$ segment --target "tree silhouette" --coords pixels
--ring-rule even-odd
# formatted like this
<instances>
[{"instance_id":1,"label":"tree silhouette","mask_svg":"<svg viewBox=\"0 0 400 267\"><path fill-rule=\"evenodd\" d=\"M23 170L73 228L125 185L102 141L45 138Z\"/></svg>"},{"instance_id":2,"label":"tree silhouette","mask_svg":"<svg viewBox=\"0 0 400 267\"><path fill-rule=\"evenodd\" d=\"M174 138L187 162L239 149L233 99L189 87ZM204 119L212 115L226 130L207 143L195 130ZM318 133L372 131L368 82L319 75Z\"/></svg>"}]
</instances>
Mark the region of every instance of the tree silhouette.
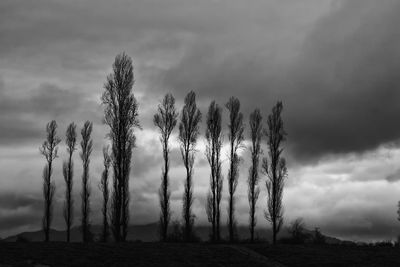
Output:
<instances>
[{"instance_id":1,"label":"tree silhouette","mask_svg":"<svg viewBox=\"0 0 400 267\"><path fill-rule=\"evenodd\" d=\"M73 158L72 160L73 153L76 149L76 141L77 137L76 130L76 125L72 122L68 127L66 133L66 142L68 157L68 161L63 161L63 174L66 185L65 200L63 214L67 229L67 242L70 242L70 231L73 221L73 200L72 196L73 178Z\"/></svg>"},{"instance_id":2,"label":"tree silhouette","mask_svg":"<svg viewBox=\"0 0 400 267\"><path fill-rule=\"evenodd\" d=\"M108 213L109 190L108 180L109 174L109 169L111 162L111 157L109 151L109 146L107 146L103 148L103 161L104 169L102 173L102 175L99 186L101 191L103 195L103 202L102 209L103 223L102 228L101 239L104 243L108 241L109 232Z\"/></svg>"},{"instance_id":3,"label":"tree silhouette","mask_svg":"<svg viewBox=\"0 0 400 267\"><path fill-rule=\"evenodd\" d=\"M302 218L298 218L293 221L290 224L287 230L291 236L291 242L295 244L301 244L305 243L306 239L309 238L309 234L306 233L305 228L305 224Z\"/></svg>"},{"instance_id":4,"label":"tree silhouette","mask_svg":"<svg viewBox=\"0 0 400 267\"><path fill-rule=\"evenodd\" d=\"M45 241L48 242L52 218L53 218L53 199L55 191L55 186L54 181L51 181L51 178L53 170L52 166L54 159L58 157L58 145L61 141L57 134L57 124L55 120L53 120L46 125L46 139L42 145L39 149L41 153L46 159L47 163L43 171L43 184L44 206L44 214L42 222L42 225L45 236Z\"/></svg>"},{"instance_id":5,"label":"tree silhouette","mask_svg":"<svg viewBox=\"0 0 400 267\"><path fill-rule=\"evenodd\" d=\"M89 215L90 217L90 197L91 193L89 181L89 174L90 154L91 156L93 142L91 138L92 128L92 122L86 121L81 131L82 140L80 144L81 144L81 151L80 155L82 160L83 167L82 182L82 194L81 192L82 204L81 209L82 215L81 224L82 230L83 242L91 241L90 222Z\"/></svg>"},{"instance_id":6,"label":"tree silhouette","mask_svg":"<svg viewBox=\"0 0 400 267\"><path fill-rule=\"evenodd\" d=\"M251 155L251 165L249 169L248 184L248 199L250 208L249 215L249 221L250 239L252 243L254 240L254 230L256 225L257 219L255 215L256 209L256 203L259 197L260 189L258 186L259 176L259 165L260 155L262 152L261 148L262 128L262 117L259 109L256 109L250 114L249 121L251 140L251 145L250 149Z\"/></svg>"},{"instance_id":7,"label":"tree silhouette","mask_svg":"<svg viewBox=\"0 0 400 267\"><path fill-rule=\"evenodd\" d=\"M210 105L208 110L207 117L206 139L207 141L206 152L206 156L211 168L210 183L210 190L208 194L206 209L209 221L212 225L211 241L220 241L220 231L219 227L220 215L220 206L222 187L223 182L221 172L221 164L220 155L222 143L221 120L222 122L222 109L213 101Z\"/></svg>"},{"instance_id":8,"label":"tree silhouette","mask_svg":"<svg viewBox=\"0 0 400 267\"><path fill-rule=\"evenodd\" d=\"M230 167L228 173L228 184L229 198L228 217L228 221L229 239L231 242L235 240L237 236L236 224L236 220L234 214L234 209L235 200L234 195L238 182L238 178L239 174L238 167L240 162L240 158L237 152L242 145L244 138L243 134L244 130L243 119L243 115L240 111L240 102L236 97L231 97L225 107L229 110L229 124L228 126L229 130L228 137L230 144L230 153L229 157L230 163Z\"/></svg>"},{"instance_id":9,"label":"tree silhouette","mask_svg":"<svg viewBox=\"0 0 400 267\"><path fill-rule=\"evenodd\" d=\"M286 140L285 136L287 135L284 129L281 115L283 107L282 102L278 102L272 109L272 114L269 115L267 123L268 127L265 131L267 138L268 151L269 161L266 156L263 160L262 168L267 175L267 179L266 183L268 199L267 204L267 209L265 212L266 219L272 224L273 236L273 244L276 244L276 239L277 235L280 230L283 223L283 211L282 200L284 181L287 176L286 162L282 155L283 148L282 147L282 143Z\"/></svg>"},{"instance_id":10,"label":"tree silhouette","mask_svg":"<svg viewBox=\"0 0 400 267\"><path fill-rule=\"evenodd\" d=\"M160 204L161 208L160 217L160 234L162 242L167 240L167 233L171 215L170 212L170 194L168 173L169 171L169 149L168 144L170 136L177 122L178 113L176 112L175 105L175 101L174 97L170 94L166 94L162 102L158 107L158 113L154 115L153 122L159 129L161 135L160 140L162 145L164 162L164 166L162 170L161 186L159 190Z\"/></svg>"},{"instance_id":11,"label":"tree silhouette","mask_svg":"<svg viewBox=\"0 0 400 267\"><path fill-rule=\"evenodd\" d=\"M186 179L184 187L183 204L184 235L185 241L190 241L193 237L193 232L194 216L192 213L191 209L193 201L193 195L192 180L194 160L195 148L199 131L199 123L201 120L201 113L196 104L196 94L192 91L187 94L185 98L185 103L181 113L181 118L179 126L179 139L181 147L180 149L186 172Z\"/></svg>"},{"instance_id":12,"label":"tree silhouette","mask_svg":"<svg viewBox=\"0 0 400 267\"><path fill-rule=\"evenodd\" d=\"M134 83L132 59L124 53L116 56L113 66L113 72L107 78L101 99L105 109L104 123L110 127L110 131L108 135L112 143L112 161L114 177L111 204L111 222L113 235L116 242L125 241L127 236L129 217L129 179L132 151L135 146L135 142L134 127L140 127L138 119L138 104L132 91L132 87Z\"/></svg>"},{"instance_id":13,"label":"tree silhouette","mask_svg":"<svg viewBox=\"0 0 400 267\"><path fill-rule=\"evenodd\" d=\"M323 235L318 227L315 227L314 232L313 239L313 243L316 244L321 245L326 243L326 237Z\"/></svg>"}]
</instances>

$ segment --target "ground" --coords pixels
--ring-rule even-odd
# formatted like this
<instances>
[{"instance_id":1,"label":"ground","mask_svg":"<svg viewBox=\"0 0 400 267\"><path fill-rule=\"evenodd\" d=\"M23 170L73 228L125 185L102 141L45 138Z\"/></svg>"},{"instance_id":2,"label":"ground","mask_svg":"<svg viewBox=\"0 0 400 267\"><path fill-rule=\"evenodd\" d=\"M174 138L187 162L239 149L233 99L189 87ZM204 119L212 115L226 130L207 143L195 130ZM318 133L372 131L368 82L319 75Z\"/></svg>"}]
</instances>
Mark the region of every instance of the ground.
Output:
<instances>
[{"instance_id":1,"label":"ground","mask_svg":"<svg viewBox=\"0 0 400 267\"><path fill-rule=\"evenodd\" d=\"M386 266L400 266L400 247L363 246L349 245L278 245L274 247L273 246L258 244L252 245L250 244L245 247L250 249L267 257L272 261L278 262L286 266L299 266L316 267L322 266L326 267L335 266Z\"/></svg>"},{"instance_id":2,"label":"ground","mask_svg":"<svg viewBox=\"0 0 400 267\"><path fill-rule=\"evenodd\" d=\"M231 245L225 244L213 245L204 243L194 244L131 243L119 244L107 244L95 243L89 244L75 243L67 244L62 242L46 243L37 242L23 243L5 242L0 244L0 266L139 266L246 266L277 266L396 266L400 266L400 249L388 247L366 247L329 245L323 246L307 245L303 246L289 245L279 245L275 247L264 244L243 244Z\"/></svg>"}]
</instances>

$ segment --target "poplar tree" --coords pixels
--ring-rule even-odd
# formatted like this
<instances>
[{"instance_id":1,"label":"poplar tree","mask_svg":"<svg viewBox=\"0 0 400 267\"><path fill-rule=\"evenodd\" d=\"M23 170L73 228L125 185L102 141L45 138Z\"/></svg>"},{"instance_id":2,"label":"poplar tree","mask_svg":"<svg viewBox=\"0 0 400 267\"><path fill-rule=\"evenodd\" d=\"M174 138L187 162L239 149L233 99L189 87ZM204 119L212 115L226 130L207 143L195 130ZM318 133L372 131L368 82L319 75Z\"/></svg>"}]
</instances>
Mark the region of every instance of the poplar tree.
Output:
<instances>
[{"instance_id":1,"label":"poplar tree","mask_svg":"<svg viewBox=\"0 0 400 267\"><path fill-rule=\"evenodd\" d=\"M51 223L53 216L53 199L55 191L55 183L51 179L53 171L53 162L58 156L58 144L62 141L57 135L57 124L55 120L53 120L46 125L46 139L42 145L39 149L41 153L46 159L46 164L43 171L43 185L44 207L44 215L42 221L42 225L45 236L45 241L48 242L49 238Z\"/></svg>"},{"instance_id":2,"label":"poplar tree","mask_svg":"<svg viewBox=\"0 0 400 267\"><path fill-rule=\"evenodd\" d=\"M236 97L231 97L226 105L227 110L228 108L229 114L228 137L230 145L230 152L229 157L230 165L228 173L228 186L229 196L228 219L229 242L234 241L237 237L237 231L236 227L237 223L235 217L234 210L235 212L235 199L234 194L236 190L238 182L239 172L238 168L240 162L240 158L238 154L238 149L241 148L244 137L243 133L244 131L243 119L243 115L240 111L240 102Z\"/></svg>"},{"instance_id":3,"label":"poplar tree","mask_svg":"<svg viewBox=\"0 0 400 267\"><path fill-rule=\"evenodd\" d=\"M73 200L72 196L73 180L73 170L74 166L72 157L74 152L76 149L77 134L76 133L76 124L72 122L68 127L66 133L66 143L68 156L68 160L63 162L63 174L66 186L64 207L63 214L67 229L66 233L67 237L67 242L70 242L70 233L71 227L73 223Z\"/></svg>"},{"instance_id":4,"label":"poplar tree","mask_svg":"<svg viewBox=\"0 0 400 267\"><path fill-rule=\"evenodd\" d=\"M111 200L111 223L113 236L116 242L125 241L127 236L129 221L129 203L130 199L129 190L129 180L131 165L132 151L135 146L136 138L134 132L134 128L140 128L138 117L138 103L132 91L134 81L132 59L124 53L117 55L113 64L113 72L107 76L107 80L104 86L104 91L101 98L104 109L104 122L110 129L108 135L112 144L113 188Z\"/></svg>"},{"instance_id":5,"label":"poplar tree","mask_svg":"<svg viewBox=\"0 0 400 267\"><path fill-rule=\"evenodd\" d=\"M267 138L268 152L268 157L263 158L263 164L262 166L263 170L267 175L266 188L267 186L267 209L265 212L265 217L272 225L273 244L276 244L277 235L280 230L283 223L283 206L282 201L284 182L287 176L287 170L285 158L282 155L283 149L282 145L286 138L286 133L283 126L283 120L281 116L283 108L282 102L278 102L272 109L272 113L268 117L267 124L268 128L264 131Z\"/></svg>"},{"instance_id":6,"label":"poplar tree","mask_svg":"<svg viewBox=\"0 0 400 267\"><path fill-rule=\"evenodd\" d=\"M210 190L207 197L207 213L209 222L212 224L211 239L213 241L220 241L220 206L222 187L223 179L221 173L221 163L220 156L222 144L222 133L221 129L222 113L222 109L213 101L210 105L208 111L207 116L206 141L207 139L206 152L206 156L210 166L211 171L210 178Z\"/></svg>"},{"instance_id":7,"label":"poplar tree","mask_svg":"<svg viewBox=\"0 0 400 267\"><path fill-rule=\"evenodd\" d=\"M169 179L168 175L169 171L169 139L173 130L177 123L178 114L175 108L175 101L174 97L170 94L166 94L162 102L158 107L158 112L154 116L153 121L155 125L159 128L160 134L160 141L162 145L164 164L162 171L161 184L159 191L160 205L161 209L159 222L160 226L160 236L162 241L167 241L167 235L168 227L170 220L171 216L170 207L170 197L171 193L169 187Z\"/></svg>"},{"instance_id":8,"label":"poplar tree","mask_svg":"<svg viewBox=\"0 0 400 267\"><path fill-rule=\"evenodd\" d=\"M251 165L249 169L248 184L248 199L250 208L249 213L249 221L250 241L253 242L254 240L254 230L256 225L257 219L255 215L256 211L256 203L259 197L260 189L258 185L259 179L259 167L260 155L262 152L261 148L262 130L262 117L259 109L256 109L250 114L249 121L251 141L251 145L250 149L251 155Z\"/></svg>"},{"instance_id":9,"label":"poplar tree","mask_svg":"<svg viewBox=\"0 0 400 267\"><path fill-rule=\"evenodd\" d=\"M184 238L187 241L192 240L193 236L194 215L192 214L193 192L192 178L193 174L193 168L195 156L195 147L199 133L199 124L201 120L201 113L196 104L196 94L192 91L187 94L185 98L185 103L181 113L181 116L179 126L179 138L181 154L186 171L186 178L184 186L183 203Z\"/></svg>"},{"instance_id":10,"label":"poplar tree","mask_svg":"<svg viewBox=\"0 0 400 267\"><path fill-rule=\"evenodd\" d=\"M82 160L83 167L82 182L82 191L81 195L82 201L81 209L82 215L81 223L82 231L83 242L87 242L91 241L90 222L90 198L91 192L89 180L89 171L90 157L92 150L93 142L91 138L92 128L92 122L86 121L81 131L82 140L81 143L81 151L80 155Z\"/></svg>"}]
</instances>

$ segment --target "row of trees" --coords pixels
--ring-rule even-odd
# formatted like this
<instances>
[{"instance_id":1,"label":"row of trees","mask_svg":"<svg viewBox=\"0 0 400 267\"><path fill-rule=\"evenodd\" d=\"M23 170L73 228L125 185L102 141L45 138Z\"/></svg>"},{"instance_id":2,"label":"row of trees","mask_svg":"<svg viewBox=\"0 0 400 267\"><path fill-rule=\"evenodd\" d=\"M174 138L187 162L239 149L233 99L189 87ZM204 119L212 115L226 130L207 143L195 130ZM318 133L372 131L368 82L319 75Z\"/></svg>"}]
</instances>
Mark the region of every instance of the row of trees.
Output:
<instances>
[{"instance_id":1,"label":"row of trees","mask_svg":"<svg viewBox=\"0 0 400 267\"><path fill-rule=\"evenodd\" d=\"M141 127L138 120L138 104L132 90L134 82L132 59L124 53L116 57L113 66L113 71L107 78L101 99L104 107L104 122L109 128L108 137L111 143L111 152L108 147L103 149L104 168L99 186L103 194L103 203L102 207L103 221L102 240L106 241L111 229L115 242L126 241L129 222L129 181L132 153L136 141L134 130ZM162 167L161 184L159 191L160 209L160 239L166 241L168 237L168 230L171 219L169 177L169 144L171 135L179 120L179 132L178 137L182 159L186 172L184 187L182 216L183 220L183 237L186 242L194 239L193 225L195 216L192 212L193 196L193 172L197 142L202 115L196 104L196 95L192 90L185 98L181 114L176 110L174 97L170 94L165 95L158 107L158 111L152 120L159 130L164 162ZM282 145L286 136L281 115L283 106L279 101L273 108L267 120L267 128L263 130L261 113L258 108L250 114L249 120L251 143L251 163L248 179L248 199L250 208L249 227L252 242L254 238L254 229L256 225L256 204L260 193L259 180L260 159L262 152L261 145L264 135L267 141L268 156L262 159L262 171L267 175L266 188L268 199L265 217L272 224L274 244L283 221L282 197L284 181L287 175L286 163L282 155ZM222 120L222 108L214 101L210 104L206 117L206 126L205 137L207 142L205 155L210 166L210 188L207 196L206 211L211 227L211 241L221 240L220 226L221 222L221 204L223 185L221 150L223 143ZM227 178L228 186L228 220L229 240L233 241L237 238L235 212L235 193L238 183L240 161L239 150L244 148L244 123L239 100L232 96L225 106L229 113L228 134L229 147L229 166ZM56 187L51 179L54 159L58 156L57 146L61 142L56 133L57 125L53 120L46 126L47 137L40 150L47 160L43 175L43 191L45 203L43 226L46 241L49 241L49 233L52 216L52 201ZM82 183L82 218L81 222L83 239L85 242L90 240L90 205L89 166L92 149L92 123L86 122L81 132L82 137L80 154L83 166ZM76 149L77 137L75 124L71 123L67 128L66 139L68 158L63 164L63 172L66 185L64 216L67 228L67 241L70 241L70 231L73 219L73 200L71 196L73 181L73 154ZM110 167L113 171L112 190L108 187Z\"/></svg>"},{"instance_id":2,"label":"row of trees","mask_svg":"<svg viewBox=\"0 0 400 267\"><path fill-rule=\"evenodd\" d=\"M266 219L272 224L274 244L283 222L283 216L282 197L284 182L287 175L286 163L282 155L282 144L286 136L281 115L283 106L279 101L272 110L272 114L268 116L267 129L263 129L261 112L258 108L251 113L249 119L251 143L251 163L248 179L248 199L250 208L249 221L250 239L254 241L254 231L256 224L256 204L260 191L259 182L260 156L262 154L261 143L264 135L267 140L268 156L262 159L262 170L267 176L266 186L268 198L267 207L265 214ZM207 114L205 135L207 143L205 152L210 168L210 188L207 197L206 210L208 219L211 224L211 241L220 241L220 216L223 182L223 177L221 171L221 150L223 142L222 125L222 108L214 101L210 104ZM194 218L191 212L191 206L193 201L192 190L192 184L193 166L195 154L195 147L199 133L199 124L201 120L201 114L196 105L194 92L189 92L185 99L184 106L182 110L179 126L179 138L182 157L186 170L186 177L183 204L184 237L187 241L194 237L192 230ZM240 158L237 151L243 147L244 135L244 128L243 115L240 111L240 102L236 97L231 97L225 106L229 113L228 136L230 147L228 177L227 175L229 199L228 214L229 241L233 241L237 238L235 214L235 193L238 183ZM166 240L168 227L171 216L169 201L170 196L168 171L169 167L169 155L168 140L177 122L178 116L175 106L175 99L171 94L167 94L159 105L157 113L154 117L154 124L159 128L163 150L164 165L162 171L162 179L159 193L161 210L160 217L161 240Z\"/></svg>"},{"instance_id":3,"label":"row of trees","mask_svg":"<svg viewBox=\"0 0 400 267\"><path fill-rule=\"evenodd\" d=\"M125 54L121 54L116 57L113 67L113 71L107 78L101 99L104 107L104 122L109 128L108 138L111 142L111 153L109 147L103 148L104 164L104 169L99 186L103 194L103 204L102 208L103 222L102 239L106 242L111 227L114 239L118 242L126 240L129 221L129 181L132 152L135 142L134 128L140 127L138 119L138 104L132 92L132 87L134 83L132 60ZM55 185L51 178L53 170L53 162L58 156L58 145L61 140L57 135L57 124L54 120L46 126L47 137L39 151L45 156L47 162L43 174L44 213L43 220L43 228L45 235L45 241L49 241L50 226L53 216L53 200L55 189ZM82 137L80 154L83 166L81 199L82 197L81 215L81 221L82 237L84 242L91 240L90 221L90 198L91 190L89 184L89 167L93 144L91 137L92 129L92 122L86 122L81 132ZM73 175L73 154L76 149L76 125L72 123L67 127L66 140L68 159L63 165L63 172L66 185L66 192L64 208L64 216L67 228L67 241L70 241L70 231L73 220L73 201L72 197ZM110 195L108 180L110 168L112 166L113 173L112 190ZM109 200L111 208L109 210Z\"/></svg>"},{"instance_id":4,"label":"row of trees","mask_svg":"<svg viewBox=\"0 0 400 267\"><path fill-rule=\"evenodd\" d=\"M44 168L43 175L44 214L42 224L45 236L45 241L49 241L50 226L53 216L53 199L55 191L55 183L51 179L53 171L53 162L58 156L58 144L62 141L57 135L57 123L53 120L46 125L46 139L39 149L46 159L46 164ZM82 214L81 224L83 236L83 240L86 242L90 240L90 222L89 220L90 206L89 168L90 158L93 143L91 138L92 128L92 122L86 121L81 131L82 139L80 156L82 160L83 169L82 178L82 190L81 194L82 202L81 210ZM67 241L70 242L70 232L73 221L73 200L72 196L73 178L73 161L72 157L76 147L77 140L76 125L72 123L67 127L66 136L66 143L68 156L67 160L63 162L63 174L66 185L65 198L63 213L67 229Z\"/></svg>"}]
</instances>

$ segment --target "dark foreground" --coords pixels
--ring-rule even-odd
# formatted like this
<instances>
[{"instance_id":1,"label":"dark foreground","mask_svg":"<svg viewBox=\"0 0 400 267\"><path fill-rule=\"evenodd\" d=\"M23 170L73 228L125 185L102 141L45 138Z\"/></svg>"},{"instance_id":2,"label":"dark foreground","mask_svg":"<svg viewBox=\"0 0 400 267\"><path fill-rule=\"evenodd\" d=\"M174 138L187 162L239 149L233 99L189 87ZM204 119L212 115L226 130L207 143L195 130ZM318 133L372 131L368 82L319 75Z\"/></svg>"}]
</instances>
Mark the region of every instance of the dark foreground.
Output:
<instances>
[{"instance_id":1,"label":"dark foreground","mask_svg":"<svg viewBox=\"0 0 400 267\"><path fill-rule=\"evenodd\" d=\"M102 244L96 243L90 244L74 243L68 244L60 242L52 243L0 243L0 266L144 266L148 267L157 266L260 266L266 267L271 266L400 266L400 248L380 247L311 246L280 245L274 248L270 246L261 244L249 245L237 245L183 244L139 243L111 244Z\"/></svg>"},{"instance_id":2,"label":"dark foreground","mask_svg":"<svg viewBox=\"0 0 400 267\"><path fill-rule=\"evenodd\" d=\"M273 261L279 262L286 266L307 266L309 267L324 266L330 267L337 266L400 266L400 247L359 246L335 245L278 245L275 247L259 244L253 245L246 245L246 247L256 252L266 256Z\"/></svg>"}]
</instances>

